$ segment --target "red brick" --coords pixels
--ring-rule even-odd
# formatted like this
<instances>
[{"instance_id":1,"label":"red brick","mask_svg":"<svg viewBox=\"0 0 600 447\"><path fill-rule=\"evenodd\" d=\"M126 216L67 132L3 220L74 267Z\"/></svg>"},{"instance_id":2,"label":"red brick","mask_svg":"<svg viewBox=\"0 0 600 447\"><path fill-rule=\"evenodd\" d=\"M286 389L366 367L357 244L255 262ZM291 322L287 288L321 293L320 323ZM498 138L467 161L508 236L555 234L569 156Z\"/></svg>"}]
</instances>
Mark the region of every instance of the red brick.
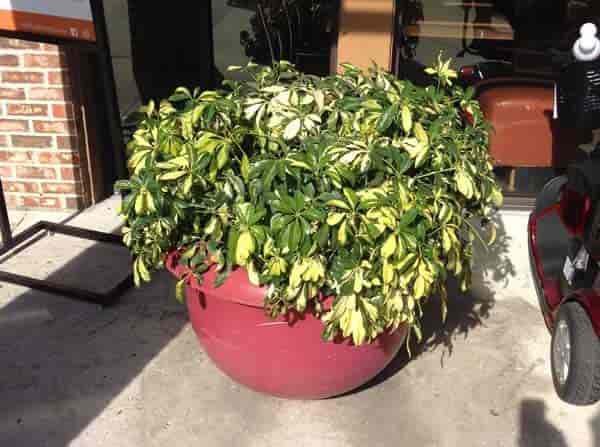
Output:
<instances>
[{"instance_id":1,"label":"red brick","mask_svg":"<svg viewBox=\"0 0 600 447\"><path fill-rule=\"evenodd\" d=\"M71 197L66 197L65 200L67 209L78 209L76 210L83 209L84 206L82 197L75 197L77 198Z\"/></svg>"},{"instance_id":2,"label":"red brick","mask_svg":"<svg viewBox=\"0 0 600 447\"><path fill-rule=\"evenodd\" d=\"M39 197L25 196L23 198L22 196L23 205L24 207L37 208L40 206L40 201Z\"/></svg>"},{"instance_id":3,"label":"red brick","mask_svg":"<svg viewBox=\"0 0 600 447\"><path fill-rule=\"evenodd\" d=\"M61 101L70 100L72 96L70 89L66 88L55 87L49 88L37 87L33 87L28 90L28 99L35 100L42 100Z\"/></svg>"},{"instance_id":4,"label":"red brick","mask_svg":"<svg viewBox=\"0 0 600 447\"><path fill-rule=\"evenodd\" d=\"M78 167L70 167L66 168L62 168L60 169L61 173L61 179L63 180L78 181L80 180L80 171Z\"/></svg>"},{"instance_id":5,"label":"red brick","mask_svg":"<svg viewBox=\"0 0 600 447\"><path fill-rule=\"evenodd\" d=\"M28 148L42 148L47 149L52 147L52 137L48 136L40 136L18 135L12 135L11 138L12 145L15 147Z\"/></svg>"},{"instance_id":6,"label":"red brick","mask_svg":"<svg viewBox=\"0 0 600 447\"><path fill-rule=\"evenodd\" d=\"M16 177L23 179L49 179L51 180L56 179L56 173L55 169L51 168L46 168L26 166L17 166L16 171Z\"/></svg>"},{"instance_id":7,"label":"red brick","mask_svg":"<svg viewBox=\"0 0 600 447\"><path fill-rule=\"evenodd\" d=\"M30 163L32 160L32 154L27 151L17 151L12 150L8 151L0 151L0 161L4 162L17 163Z\"/></svg>"},{"instance_id":8,"label":"red brick","mask_svg":"<svg viewBox=\"0 0 600 447\"><path fill-rule=\"evenodd\" d=\"M42 197L39 199L39 203L41 207L50 208L61 208L61 204L59 198L55 197Z\"/></svg>"},{"instance_id":9,"label":"red brick","mask_svg":"<svg viewBox=\"0 0 600 447\"><path fill-rule=\"evenodd\" d=\"M24 64L26 68L60 68L65 66L65 63L61 55L55 54L26 54L24 57Z\"/></svg>"},{"instance_id":10,"label":"red brick","mask_svg":"<svg viewBox=\"0 0 600 447\"><path fill-rule=\"evenodd\" d=\"M9 166L0 166L0 178L9 178L14 177L14 172L13 167Z\"/></svg>"},{"instance_id":11,"label":"red brick","mask_svg":"<svg viewBox=\"0 0 600 447\"><path fill-rule=\"evenodd\" d=\"M17 208L18 204L18 197L12 194L5 194L5 201L8 208Z\"/></svg>"},{"instance_id":12,"label":"red brick","mask_svg":"<svg viewBox=\"0 0 600 447\"><path fill-rule=\"evenodd\" d=\"M16 100L25 99L25 90L21 88L6 88L0 87L0 99L9 99Z\"/></svg>"},{"instance_id":13,"label":"red brick","mask_svg":"<svg viewBox=\"0 0 600 447\"><path fill-rule=\"evenodd\" d=\"M3 187L6 192L19 193L39 193L39 188L37 183L26 182L14 181L7 181L3 183Z\"/></svg>"},{"instance_id":14,"label":"red brick","mask_svg":"<svg viewBox=\"0 0 600 447\"><path fill-rule=\"evenodd\" d=\"M42 183L42 193L61 194L75 194L80 191L79 184L75 183Z\"/></svg>"},{"instance_id":15,"label":"red brick","mask_svg":"<svg viewBox=\"0 0 600 447\"><path fill-rule=\"evenodd\" d=\"M29 130L28 121L23 120L0 119L0 131L9 132L21 132Z\"/></svg>"},{"instance_id":16,"label":"red brick","mask_svg":"<svg viewBox=\"0 0 600 447\"><path fill-rule=\"evenodd\" d=\"M7 54L4 54L0 55L0 66L18 66L19 64L19 59L17 55Z\"/></svg>"},{"instance_id":17,"label":"red brick","mask_svg":"<svg viewBox=\"0 0 600 447\"><path fill-rule=\"evenodd\" d=\"M0 147L6 147L8 144L8 136L4 135L0 135Z\"/></svg>"},{"instance_id":18,"label":"red brick","mask_svg":"<svg viewBox=\"0 0 600 447\"><path fill-rule=\"evenodd\" d=\"M73 105L69 103L65 104L56 104L52 105L52 116L55 118L72 119L74 114L73 111Z\"/></svg>"},{"instance_id":19,"label":"red brick","mask_svg":"<svg viewBox=\"0 0 600 447\"><path fill-rule=\"evenodd\" d=\"M0 48L7 49L26 49L37 50L41 49L41 44L36 42L27 41L18 39L10 38L0 38Z\"/></svg>"},{"instance_id":20,"label":"red brick","mask_svg":"<svg viewBox=\"0 0 600 447\"><path fill-rule=\"evenodd\" d=\"M53 164L76 165L80 163L79 155L74 153L68 152L37 152L36 155L38 164Z\"/></svg>"},{"instance_id":21,"label":"red brick","mask_svg":"<svg viewBox=\"0 0 600 447\"><path fill-rule=\"evenodd\" d=\"M52 71L48 72L48 81L50 84L63 85L67 85L71 84L71 80L70 75L68 71Z\"/></svg>"},{"instance_id":22,"label":"red brick","mask_svg":"<svg viewBox=\"0 0 600 447\"><path fill-rule=\"evenodd\" d=\"M57 147L60 149L77 149L79 146L79 141L77 137L75 136L57 136Z\"/></svg>"},{"instance_id":23,"label":"red brick","mask_svg":"<svg viewBox=\"0 0 600 447\"><path fill-rule=\"evenodd\" d=\"M44 83L44 73L40 72L28 72L6 71L2 73L2 81L8 83L35 83L37 84Z\"/></svg>"},{"instance_id":24,"label":"red brick","mask_svg":"<svg viewBox=\"0 0 600 447\"><path fill-rule=\"evenodd\" d=\"M7 103L7 115L20 115L24 116L39 115L48 116L48 105L44 104L17 103L16 103Z\"/></svg>"},{"instance_id":25,"label":"red brick","mask_svg":"<svg viewBox=\"0 0 600 447\"><path fill-rule=\"evenodd\" d=\"M36 132L43 133L52 133L67 134L71 134L75 133L75 126L73 121L33 121L34 129Z\"/></svg>"}]
</instances>

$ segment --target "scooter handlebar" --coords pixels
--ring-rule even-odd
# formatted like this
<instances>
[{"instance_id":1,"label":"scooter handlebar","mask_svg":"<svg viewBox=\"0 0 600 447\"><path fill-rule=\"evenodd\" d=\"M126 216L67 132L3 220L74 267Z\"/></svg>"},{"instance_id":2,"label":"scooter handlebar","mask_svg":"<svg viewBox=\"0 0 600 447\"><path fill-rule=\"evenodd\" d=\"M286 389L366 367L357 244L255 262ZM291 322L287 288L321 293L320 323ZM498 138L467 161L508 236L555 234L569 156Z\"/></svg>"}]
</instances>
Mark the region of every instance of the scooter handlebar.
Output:
<instances>
[{"instance_id":1,"label":"scooter handlebar","mask_svg":"<svg viewBox=\"0 0 600 447\"><path fill-rule=\"evenodd\" d=\"M600 40L597 36L597 27L592 23L585 23L580 29L580 36L573 46L572 51L573 55L577 61L583 62L594 61L600 57Z\"/></svg>"}]
</instances>

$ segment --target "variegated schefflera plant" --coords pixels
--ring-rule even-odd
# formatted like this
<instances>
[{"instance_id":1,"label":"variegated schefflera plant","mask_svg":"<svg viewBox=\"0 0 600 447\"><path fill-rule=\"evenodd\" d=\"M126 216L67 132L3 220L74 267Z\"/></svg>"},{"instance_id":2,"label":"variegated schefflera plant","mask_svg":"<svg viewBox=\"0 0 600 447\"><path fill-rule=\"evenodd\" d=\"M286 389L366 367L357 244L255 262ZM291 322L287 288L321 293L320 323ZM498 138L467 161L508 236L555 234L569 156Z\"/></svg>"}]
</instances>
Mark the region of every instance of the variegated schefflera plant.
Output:
<instances>
[{"instance_id":1,"label":"variegated schefflera plant","mask_svg":"<svg viewBox=\"0 0 600 447\"><path fill-rule=\"evenodd\" d=\"M219 272L216 282L219 286L233 269L244 267L252 283L266 286L265 308L274 318L293 310L313 313L324 322L324 338L351 337L356 345L374 340L381 333L407 323L419 339L423 299L438 293L445 313L447 299L446 283L449 276L457 277L464 291L470 286L473 243L482 239L473 223L489 224L491 215L502 202L488 148L488 130L473 91L452 84L456 74L440 59L437 66L426 71L434 77L434 84L423 89L373 66L367 73L349 64L342 65L343 73L322 78L301 73L284 60L269 68L255 65L230 68L248 73L252 82L225 81L223 90L201 92L178 88L168 100L145 106L140 124L128 146L131 178L116 185L127 192L120 211L125 220L124 240L132 253L136 284L150 279L150 270L162 268L166 254L175 249L182 250L181 262L190 268L190 274L177 283L177 296L182 299L184 286L193 274L202 282L202 274L215 263ZM325 306L322 297L335 296L332 304Z\"/></svg>"}]
</instances>

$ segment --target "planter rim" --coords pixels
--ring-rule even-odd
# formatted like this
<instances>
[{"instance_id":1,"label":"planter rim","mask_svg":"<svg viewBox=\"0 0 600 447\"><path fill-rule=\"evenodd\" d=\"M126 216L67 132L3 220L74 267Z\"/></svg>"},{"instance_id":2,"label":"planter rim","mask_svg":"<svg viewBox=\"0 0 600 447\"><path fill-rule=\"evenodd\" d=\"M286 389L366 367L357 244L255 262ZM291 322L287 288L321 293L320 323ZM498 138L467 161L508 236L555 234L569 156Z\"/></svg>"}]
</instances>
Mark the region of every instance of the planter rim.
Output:
<instances>
[{"instance_id":1,"label":"planter rim","mask_svg":"<svg viewBox=\"0 0 600 447\"><path fill-rule=\"evenodd\" d=\"M203 284L199 283L194 274L189 282L189 286L194 289L211 295L220 299L248 306L260 308L264 308L264 299L268 288L264 286L255 286L249 282L247 272L244 268L238 267L233 270L223 284L219 287L214 287L214 281L218 273L216 270L216 265L211 265L208 271L203 274ZM168 271L179 279L192 271L178 262L182 253L178 250L174 250L167 254L165 261L165 265Z\"/></svg>"}]
</instances>

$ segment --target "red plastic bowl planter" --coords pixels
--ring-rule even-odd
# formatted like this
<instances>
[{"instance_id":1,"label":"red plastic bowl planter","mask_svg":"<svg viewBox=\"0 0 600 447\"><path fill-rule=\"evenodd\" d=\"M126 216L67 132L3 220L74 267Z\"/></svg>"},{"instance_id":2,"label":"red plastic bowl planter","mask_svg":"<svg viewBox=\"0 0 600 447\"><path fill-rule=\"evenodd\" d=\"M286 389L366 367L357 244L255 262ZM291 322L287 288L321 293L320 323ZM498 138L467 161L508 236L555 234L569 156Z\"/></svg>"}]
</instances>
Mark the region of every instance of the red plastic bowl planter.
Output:
<instances>
[{"instance_id":1,"label":"red plastic bowl planter","mask_svg":"<svg viewBox=\"0 0 600 447\"><path fill-rule=\"evenodd\" d=\"M354 346L351 341L325 342L321 339L323 323L311 314L300 316L296 314L274 320L266 315L262 304L266 289L251 285L243 268L234 271L220 288L212 287L216 274L214 267L205 273L202 286L193 278L186 288L186 300L191 322L197 336L206 353L222 371L238 382L257 391L281 397L300 399L319 399L338 395L359 387L381 372L396 355L406 337L407 328L402 326L393 332L386 332L369 344ZM176 277L181 278L188 270L179 263L179 252L173 252L166 258L166 266Z\"/></svg>"}]
</instances>

